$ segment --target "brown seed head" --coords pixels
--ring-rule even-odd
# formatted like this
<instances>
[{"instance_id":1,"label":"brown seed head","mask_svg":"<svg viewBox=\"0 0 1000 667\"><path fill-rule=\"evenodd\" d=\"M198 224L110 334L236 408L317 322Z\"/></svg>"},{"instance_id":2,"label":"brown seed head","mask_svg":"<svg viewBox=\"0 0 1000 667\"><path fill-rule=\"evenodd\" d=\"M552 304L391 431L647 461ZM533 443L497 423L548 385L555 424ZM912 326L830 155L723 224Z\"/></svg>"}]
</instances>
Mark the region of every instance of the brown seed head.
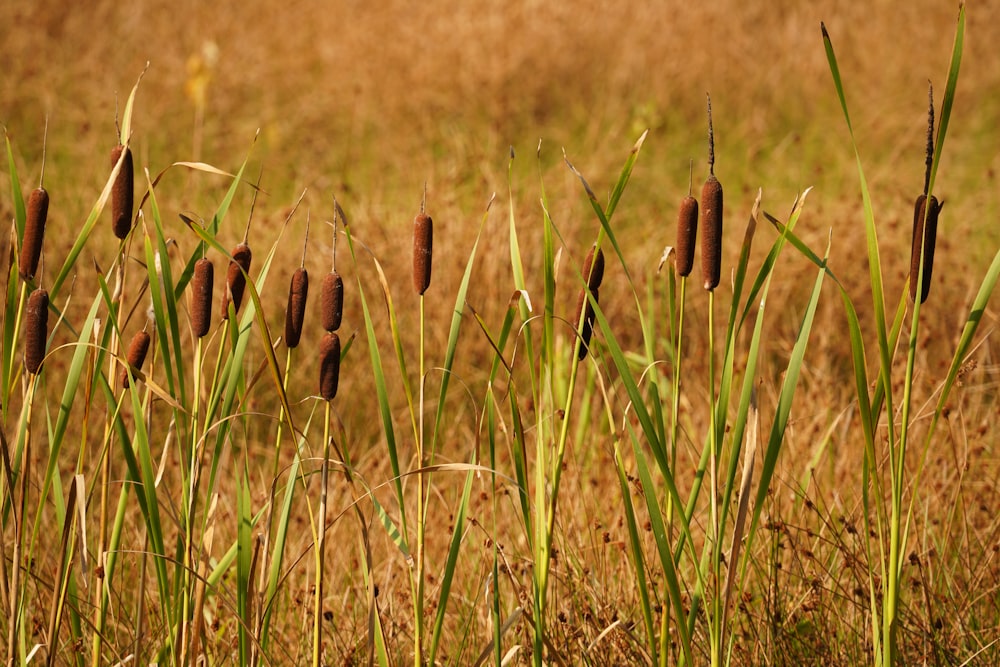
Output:
<instances>
[{"instance_id":1,"label":"brown seed head","mask_svg":"<svg viewBox=\"0 0 1000 667\"><path fill-rule=\"evenodd\" d=\"M211 306L214 283L214 266L211 261L203 257L195 263L192 281L192 294L191 321L193 332L197 338L201 338L208 334L211 326Z\"/></svg>"},{"instance_id":2,"label":"brown seed head","mask_svg":"<svg viewBox=\"0 0 1000 667\"><path fill-rule=\"evenodd\" d=\"M582 361L587 355L593 331L593 325L595 317L595 313L592 303L588 298L586 290L581 290L579 295L574 324L580 326L579 332L581 340L577 358ZM596 289L592 291L595 302L599 297L599 291ZM584 318L581 324L581 314Z\"/></svg>"},{"instance_id":3,"label":"brown seed head","mask_svg":"<svg viewBox=\"0 0 1000 667\"><path fill-rule=\"evenodd\" d=\"M26 220L19 261L19 275L23 280L28 281L33 279L37 270L40 258L49 204L49 197L47 191L41 187L32 191L28 202Z\"/></svg>"},{"instance_id":4,"label":"brown seed head","mask_svg":"<svg viewBox=\"0 0 1000 667\"><path fill-rule=\"evenodd\" d=\"M592 247L585 260L583 274L584 278L588 280L588 286L590 290L596 292L602 283L605 267L605 260L603 250Z\"/></svg>"},{"instance_id":5,"label":"brown seed head","mask_svg":"<svg viewBox=\"0 0 1000 667\"><path fill-rule=\"evenodd\" d=\"M698 223L698 202L693 196L689 195L682 200L678 215L676 250L676 267L678 275L685 277L692 272L696 243Z\"/></svg>"},{"instance_id":6,"label":"brown seed head","mask_svg":"<svg viewBox=\"0 0 1000 667\"><path fill-rule=\"evenodd\" d=\"M344 290L343 282L340 276L336 271L332 271L324 277L321 294L321 319L324 330L331 332L336 331L341 325L342 317Z\"/></svg>"},{"instance_id":7,"label":"brown seed head","mask_svg":"<svg viewBox=\"0 0 1000 667\"><path fill-rule=\"evenodd\" d=\"M300 267L293 273L290 284L285 323L285 341L288 348L294 348L298 346L301 337L307 300L308 288L308 274L306 268Z\"/></svg>"},{"instance_id":8,"label":"brown seed head","mask_svg":"<svg viewBox=\"0 0 1000 667\"><path fill-rule=\"evenodd\" d=\"M333 400L338 392L341 346L339 336L335 333L329 332L323 335L320 345L320 396L327 401Z\"/></svg>"},{"instance_id":9,"label":"brown seed head","mask_svg":"<svg viewBox=\"0 0 1000 667\"><path fill-rule=\"evenodd\" d=\"M111 150L111 163L113 168L118 162L124 152L125 153L119 173L112 187L112 214L113 230L116 237L120 239L125 239L131 229L133 209L134 181L133 160L131 150L119 144Z\"/></svg>"},{"instance_id":10,"label":"brown seed head","mask_svg":"<svg viewBox=\"0 0 1000 667\"><path fill-rule=\"evenodd\" d=\"M45 355L46 342L48 335L47 322L48 318L49 298L48 292L41 288L37 288L31 294L28 300L26 312L25 355L25 369L32 374L38 374Z\"/></svg>"},{"instance_id":11,"label":"brown seed head","mask_svg":"<svg viewBox=\"0 0 1000 667\"><path fill-rule=\"evenodd\" d=\"M413 280L415 291L422 296L428 288L431 278L433 232L433 222L431 217L422 212L414 218L413 253Z\"/></svg>"},{"instance_id":12,"label":"brown seed head","mask_svg":"<svg viewBox=\"0 0 1000 667\"><path fill-rule=\"evenodd\" d=\"M249 272L252 258L251 250L247 244L242 242L233 249L232 255L234 259L230 262L227 272L227 293L222 305L222 319L227 321L229 301L233 303L234 311L239 312L246 284L246 276Z\"/></svg>"},{"instance_id":13,"label":"brown seed head","mask_svg":"<svg viewBox=\"0 0 1000 667\"><path fill-rule=\"evenodd\" d=\"M921 244L923 240L923 277L920 298L920 303L924 303L928 297L931 283L939 213L943 205L932 194L929 207L926 196L922 194L915 199L913 230L911 242L911 255L909 289L910 301L916 300L917 285L921 263ZM924 229L925 211L926 213L926 232Z\"/></svg>"},{"instance_id":14,"label":"brown seed head","mask_svg":"<svg viewBox=\"0 0 1000 667\"><path fill-rule=\"evenodd\" d=\"M149 334L144 330L140 330L133 336L128 349L126 357L128 367L122 366L119 375L119 383L120 387L125 388L130 385L128 370L130 367L133 375L138 375L141 370L148 352L151 339Z\"/></svg>"},{"instance_id":15,"label":"brown seed head","mask_svg":"<svg viewBox=\"0 0 1000 667\"><path fill-rule=\"evenodd\" d=\"M702 243L702 270L705 289L712 292L720 283L723 222L723 189L720 182L714 175L710 175L703 186L701 202L702 216L701 225L703 230Z\"/></svg>"}]
</instances>

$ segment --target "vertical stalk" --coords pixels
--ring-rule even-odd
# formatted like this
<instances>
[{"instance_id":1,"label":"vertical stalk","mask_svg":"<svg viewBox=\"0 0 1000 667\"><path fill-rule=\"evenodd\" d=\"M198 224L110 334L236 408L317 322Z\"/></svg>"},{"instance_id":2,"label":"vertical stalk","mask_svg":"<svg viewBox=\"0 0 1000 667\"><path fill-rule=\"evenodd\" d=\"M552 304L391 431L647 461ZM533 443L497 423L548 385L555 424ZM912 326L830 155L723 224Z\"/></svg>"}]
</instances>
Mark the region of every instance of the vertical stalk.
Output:
<instances>
[{"instance_id":1,"label":"vertical stalk","mask_svg":"<svg viewBox=\"0 0 1000 667\"><path fill-rule=\"evenodd\" d=\"M419 385L417 451L418 457L418 497L417 538L417 576L414 606L415 621L414 630L414 667L422 667L423 638L423 605L425 578L424 568L425 558L424 550L426 511L425 501L426 485L423 469L425 464L424 457L424 412L425 378L425 299L423 293L419 297Z\"/></svg>"},{"instance_id":2,"label":"vertical stalk","mask_svg":"<svg viewBox=\"0 0 1000 667\"><path fill-rule=\"evenodd\" d=\"M328 480L330 440L331 403L327 400L324 424L324 438L323 457L321 467L321 483L320 504L318 512L316 548L315 549L315 567L313 635L313 646L312 667L321 667L322 647L321 637L323 616L322 610L323 590L323 567L326 537L325 539L328 502Z\"/></svg>"}]
</instances>

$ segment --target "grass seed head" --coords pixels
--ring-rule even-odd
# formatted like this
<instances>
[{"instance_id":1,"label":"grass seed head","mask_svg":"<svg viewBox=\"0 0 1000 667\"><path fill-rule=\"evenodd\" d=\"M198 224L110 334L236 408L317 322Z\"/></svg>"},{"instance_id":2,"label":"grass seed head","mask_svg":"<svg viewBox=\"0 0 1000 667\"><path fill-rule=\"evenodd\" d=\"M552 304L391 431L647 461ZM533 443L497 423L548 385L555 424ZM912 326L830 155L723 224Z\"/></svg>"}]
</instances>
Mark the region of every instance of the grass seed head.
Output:
<instances>
[{"instance_id":1,"label":"grass seed head","mask_svg":"<svg viewBox=\"0 0 1000 667\"><path fill-rule=\"evenodd\" d=\"M214 283L214 266L211 261L203 257L195 263L194 272L192 280L192 296L191 319L192 328L196 337L201 338L208 334L211 326L211 307Z\"/></svg>"},{"instance_id":2,"label":"grass seed head","mask_svg":"<svg viewBox=\"0 0 1000 667\"><path fill-rule=\"evenodd\" d=\"M308 271L301 266L293 273L290 284L285 323L285 341L288 348L294 348L298 346L301 337L308 294Z\"/></svg>"},{"instance_id":3,"label":"grass seed head","mask_svg":"<svg viewBox=\"0 0 1000 667\"><path fill-rule=\"evenodd\" d=\"M113 230L116 237L120 239L125 239L131 229L132 221L134 189L134 179L133 162L131 150L120 144L111 149L111 161L112 167L117 164L124 150L124 156L120 170L112 188L112 214Z\"/></svg>"},{"instance_id":4,"label":"grass seed head","mask_svg":"<svg viewBox=\"0 0 1000 667\"><path fill-rule=\"evenodd\" d=\"M19 262L19 275L23 280L28 281L33 279L37 271L41 253L49 203L49 197L47 191L40 187L32 191L28 201L25 228L21 248Z\"/></svg>"},{"instance_id":5,"label":"grass seed head","mask_svg":"<svg viewBox=\"0 0 1000 667\"><path fill-rule=\"evenodd\" d=\"M341 346L339 337L336 333L328 332L322 337L320 345L320 396L327 401L331 401L336 397L339 381Z\"/></svg>"},{"instance_id":6,"label":"grass seed head","mask_svg":"<svg viewBox=\"0 0 1000 667\"><path fill-rule=\"evenodd\" d=\"M591 248L585 260L583 274L584 278L588 280L588 286L590 290L596 292L603 280L605 265L605 260L603 250L597 249L596 246Z\"/></svg>"},{"instance_id":7,"label":"grass seed head","mask_svg":"<svg viewBox=\"0 0 1000 667\"><path fill-rule=\"evenodd\" d=\"M702 270L705 290L712 291L717 287L720 281L723 225L723 189L720 183L713 173L706 181L703 187L701 202L702 216L701 225L703 229L702 244Z\"/></svg>"},{"instance_id":8,"label":"grass seed head","mask_svg":"<svg viewBox=\"0 0 1000 667\"><path fill-rule=\"evenodd\" d=\"M330 333L339 329L342 319L344 288L342 278L336 271L332 271L324 277L321 294L321 317L323 329Z\"/></svg>"},{"instance_id":9,"label":"grass seed head","mask_svg":"<svg viewBox=\"0 0 1000 667\"><path fill-rule=\"evenodd\" d=\"M31 294L28 300L26 312L25 367L30 374L37 374L41 367L45 354L46 342L48 335L48 319L49 297L48 292L41 288L37 288Z\"/></svg>"},{"instance_id":10,"label":"grass seed head","mask_svg":"<svg viewBox=\"0 0 1000 667\"><path fill-rule=\"evenodd\" d=\"M228 266L227 275L227 292L222 304L221 318L227 321L229 301L233 303L234 311L239 312L246 284L246 278L251 266L252 254L249 246L245 243L240 243L234 248L232 253L233 259Z\"/></svg>"},{"instance_id":11,"label":"grass seed head","mask_svg":"<svg viewBox=\"0 0 1000 667\"><path fill-rule=\"evenodd\" d=\"M149 334L144 330L140 330L133 337L128 348L126 358L128 366L122 366L119 375L119 384L121 388L125 388L130 385L129 374L130 367L133 375L137 375L141 370L148 352L151 339Z\"/></svg>"},{"instance_id":12,"label":"grass seed head","mask_svg":"<svg viewBox=\"0 0 1000 667\"><path fill-rule=\"evenodd\" d=\"M679 276L686 277L692 272L697 237L698 219L698 201L693 196L689 195L682 200L678 215L676 249L676 269Z\"/></svg>"},{"instance_id":13,"label":"grass seed head","mask_svg":"<svg viewBox=\"0 0 1000 667\"><path fill-rule=\"evenodd\" d=\"M431 217L422 212L414 218L413 251L413 281L415 291L421 295L425 293L429 286L431 278L433 231L433 222Z\"/></svg>"},{"instance_id":14,"label":"grass seed head","mask_svg":"<svg viewBox=\"0 0 1000 667\"><path fill-rule=\"evenodd\" d=\"M922 242L923 244L923 277L920 294L920 304L924 303L928 297L931 283L939 213L943 205L932 195L929 199L922 193L915 199L913 230L911 242L911 255L909 285L909 294L911 301L915 301L917 294L917 285L920 275ZM923 226L926 219L926 232Z\"/></svg>"}]
</instances>

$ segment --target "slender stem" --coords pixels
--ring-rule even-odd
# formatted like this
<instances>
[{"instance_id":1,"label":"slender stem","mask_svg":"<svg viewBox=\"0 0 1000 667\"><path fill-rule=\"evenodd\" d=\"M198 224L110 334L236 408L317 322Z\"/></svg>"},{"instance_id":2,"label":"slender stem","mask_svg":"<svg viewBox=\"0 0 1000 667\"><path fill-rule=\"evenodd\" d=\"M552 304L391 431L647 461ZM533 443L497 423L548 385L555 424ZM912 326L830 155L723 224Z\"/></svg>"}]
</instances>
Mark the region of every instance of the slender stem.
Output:
<instances>
[{"instance_id":1,"label":"slender stem","mask_svg":"<svg viewBox=\"0 0 1000 667\"><path fill-rule=\"evenodd\" d=\"M424 549L426 514L425 496L427 491L423 469L425 464L424 457L424 406L425 384L425 297L421 294L419 298L419 385L417 445L418 467L417 479L418 483L418 494L416 587L414 603L414 666L418 667L422 666L423 638L423 627L424 569Z\"/></svg>"},{"instance_id":2,"label":"slender stem","mask_svg":"<svg viewBox=\"0 0 1000 667\"><path fill-rule=\"evenodd\" d=\"M715 387L715 347L714 322L715 306L714 291L709 291L708 343L709 351L710 432L710 473L711 495L710 499L712 542L712 601L713 605L711 623L711 663L714 667L720 664L721 656L721 592L720 588L721 574L721 553L722 529L719 518L718 493L718 472L719 442L717 424L718 420Z\"/></svg>"},{"instance_id":3,"label":"slender stem","mask_svg":"<svg viewBox=\"0 0 1000 667\"><path fill-rule=\"evenodd\" d=\"M313 625L313 650L312 663L313 667L321 667L322 643L321 638L323 615L323 570L328 499L328 481L330 442L331 401L326 404L326 412L324 422L324 442L321 472L321 483L320 504L318 512L317 535L315 553L315 583Z\"/></svg>"}]
</instances>

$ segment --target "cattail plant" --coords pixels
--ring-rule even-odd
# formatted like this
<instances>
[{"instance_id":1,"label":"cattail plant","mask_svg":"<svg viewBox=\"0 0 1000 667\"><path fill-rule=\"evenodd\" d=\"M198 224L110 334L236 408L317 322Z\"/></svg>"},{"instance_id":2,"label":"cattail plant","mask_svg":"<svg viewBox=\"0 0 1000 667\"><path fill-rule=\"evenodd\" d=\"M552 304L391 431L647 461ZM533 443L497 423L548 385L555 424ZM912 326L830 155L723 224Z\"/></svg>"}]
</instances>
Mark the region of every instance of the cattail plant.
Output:
<instances>
[{"instance_id":1,"label":"cattail plant","mask_svg":"<svg viewBox=\"0 0 1000 667\"><path fill-rule=\"evenodd\" d=\"M113 230L116 237L120 239L125 239L131 229L133 209L134 185L134 175L132 154L130 148L118 143L111 151L111 164L113 168L121 159L121 167L112 187L112 216Z\"/></svg>"},{"instance_id":2,"label":"cattail plant","mask_svg":"<svg viewBox=\"0 0 1000 667\"><path fill-rule=\"evenodd\" d=\"M303 243L303 251L300 266L293 273L290 283L288 299L286 308L285 329L285 343L288 348L294 348L298 346L301 337L308 294L308 273L304 265L306 249L308 245L308 218L307 218L305 239Z\"/></svg>"},{"instance_id":3,"label":"cattail plant","mask_svg":"<svg viewBox=\"0 0 1000 667\"><path fill-rule=\"evenodd\" d=\"M595 246L589 251L584 263L583 275L587 282L587 288L581 290L578 299L575 323L581 327L579 332L581 341L578 351L578 359L582 361L588 353L590 340L592 336L595 316L593 305L588 297L588 292L593 295L594 302L598 302L599 294L599 288L603 279L605 264L603 251Z\"/></svg>"},{"instance_id":4,"label":"cattail plant","mask_svg":"<svg viewBox=\"0 0 1000 667\"><path fill-rule=\"evenodd\" d=\"M48 292L41 288L36 288L31 294L27 302L26 317L25 356L25 369L32 374L37 374L41 367L45 354L46 343L48 335L48 319L49 297Z\"/></svg>"},{"instance_id":5,"label":"cattail plant","mask_svg":"<svg viewBox=\"0 0 1000 667\"><path fill-rule=\"evenodd\" d=\"M127 350L126 359L127 366L122 366L119 375L119 386L124 389L130 386L129 369L133 375L137 375L141 370L148 352L151 340L149 333L144 330L139 330L133 337Z\"/></svg>"},{"instance_id":6,"label":"cattail plant","mask_svg":"<svg viewBox=\"0 0 1000 667\"><path fill-rule=\"evenodd\" d=\"M339 335L328 331L321 340L320 347L320 395L326 401L332 401L336 396L339 383L341 345Z\"/></svg>"},{"instance_id":7,"label":"cattail plant","mask_svg":"<svg viewBox=\"0 0 1000 667\"><path fill-rule=\"evenodd\" d=\"M708 96L708 106L709 176L703 187L701 200L703 236L702 243L702 270L705 290L713 291L720 283L723 216L723 187L714 174L715 157L711 102Z\"/></svg>"},{"instance_id":8,"label":"cattail plant","mask_svg":"<svg viewBox=\"0 0 1000 667\"><path fill-rule=\"evenodd\" d=\"M333 260L331 271L324 277L321 292L321 320L324 330L331 333L339 329L342 321L344 290L343 280L336 269L336 244L337 240L336 225L336 216L333 225Z\"/></svg>"},{"instance_id":9,"label":"cattail plant","mask_svg":"<svg viewBox=\"0 0 1000 667\"><path fill-rule=\"evenodd\" d=\"M233 258L228 266L226 295L222 304L221 316L224 321L229 318L228 308L231 301L235 312L239 312L246 285L246 278L249 271L252 259L252 252L245 240L235 246L231 254Z\"/></svg>"},{"instance_id":10,"label":"cattail plant","mask_svg":"<svg viewBox=\"0 0 1000 667\"><path fill-rule=\"evenodd\" d=\"M934 120L933 87L929 86L928 125L926 147L924 191L915 199L911 244L911 252L909 282L909 295L912 302L917 299L917 286L920 281L920 303L925 302L929 294L932 275L938 217L943 204L933 195L928 195L934 148ZM922 266L923 271L921 280L921 256L923 256Z\"/></svg>"},{"instance_id":11,"label":"cattail plant","mask_svg":"<svg viewBox=\"0 0 1000 667\"><path fill-rule=\"evenodd\" d=\"M191 324L195 337L200 339L207 335L211 326L211 307L214 282L214 266L211 261L203 257L195 262L192 285Z\"/></svg>"},{"instance_id":12,"label":"cattail plant","mask_svg":"<svg viewBox=\"0 0 1000 667\"><path fill-rule=\"evenodd\" d=\"M413 248L413 282L415 291L420 295L424 294L429 286L431 278L433 233L433 219L425 213L426 185L420 212L414 219Z\"/></svg>"},{"instance_id":13,"label":"cattail plant","mask_svg":"<svg viewBox=\"0 0 1000 667\"><path fill-rule=\"evenodd\" d=\"M24 233L19 260L19 276L27 282L33 279L37 271L41 253L49 203L49 195L42 186L32 191L28 201Z\"/></svg>"},{"instance_id":14,"label":"cattail plant","mask_svg":"<svg viewBox=\"0 0 1000 667\"><path fill-rule=\"evenodd\" d=\"M691 182L693 169L689 169L689 187L687 196L682 200L678 213L677 224L676 255L676 266L677 274L682 277L688 277L692 271L696 244L698 223L698 200L691 195Z\"/></svg>"}]
</instances>

